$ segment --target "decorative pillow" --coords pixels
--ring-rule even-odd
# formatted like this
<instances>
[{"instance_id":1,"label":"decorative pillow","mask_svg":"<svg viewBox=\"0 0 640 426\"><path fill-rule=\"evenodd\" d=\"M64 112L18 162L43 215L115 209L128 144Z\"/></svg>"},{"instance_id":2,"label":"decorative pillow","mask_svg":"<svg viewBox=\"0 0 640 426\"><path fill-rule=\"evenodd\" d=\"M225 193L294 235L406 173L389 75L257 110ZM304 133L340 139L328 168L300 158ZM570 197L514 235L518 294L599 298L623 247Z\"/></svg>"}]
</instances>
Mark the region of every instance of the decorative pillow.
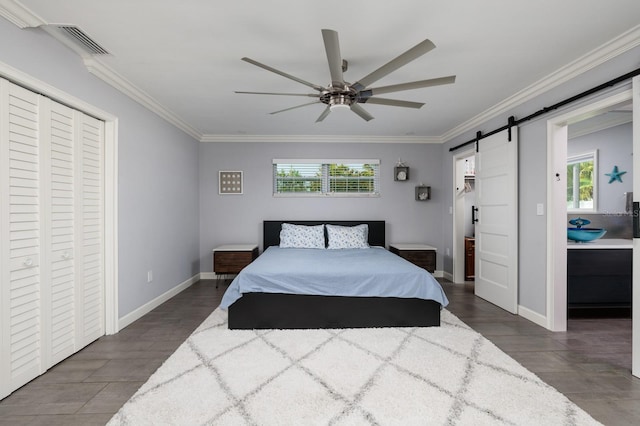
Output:
<instances>
[{"instance_id":1,"label":"decorative pillow","mask_svg":"<svg viewBox=\"0 0 640 426\"><path fill-rule=\"evenodd\" d=\"M324 225L307 226L303 225L298 225L283 223L281 228L280 237L280 248L304 248L325 249L325 244Z\"/></svg>"},{"instance_id":2,"label":"decorative pillow","mask_svg":"<svg viewBox=\"0 0 640 426\"><path fill-rule=\"evenodd\" d=\"M368 224L363 224L355 226L341 226L326 224L328 239L328 249L337 249L360 248L369 248L368 239Z\"/></svg>"}]
</instances>

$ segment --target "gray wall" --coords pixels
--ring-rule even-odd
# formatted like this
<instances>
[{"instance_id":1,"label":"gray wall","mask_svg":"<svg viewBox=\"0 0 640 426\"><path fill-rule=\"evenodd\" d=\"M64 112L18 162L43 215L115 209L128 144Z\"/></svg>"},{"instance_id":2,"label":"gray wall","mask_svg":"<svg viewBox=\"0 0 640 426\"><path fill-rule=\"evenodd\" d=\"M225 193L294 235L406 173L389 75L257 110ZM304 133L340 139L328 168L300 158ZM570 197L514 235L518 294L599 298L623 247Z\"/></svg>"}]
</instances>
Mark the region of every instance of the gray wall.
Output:
<instances>
[{"instance_id":1,"label":"gray wall","mask_svg":"<svg viewBox=\"0 0 640 426\"><path fill-rule=\"evenodd\" d=\"M598 212L603 214L618 213L624 213L626 204L625 193L633 191L633 175L632 154L633 150L632 123L627 123L568 140L568 156L581 154L598 150ZM627 171L622 177L622 182L615 181L609 184L609 177L605 173L611 173L614 166L618 166L619 171Z\"/></svg>"},{"instance_id":2,"label":"gray wall","mask_svg":"<svg viewBox=\"0 0 640 426\"><path fill-rule=\"evenodd\" d=\"M119 225L119 317L123 316L191 277L199 272L198 221L198 142L89 73L77 55L38 29L21 29L0 18L0 61L105 111L119 118L119 152L118 157L119 179L118 219ZM154 282L147 284L147 272L153 268Z\"/></svg>"},{"instance_id":3,"label":"gray wall","mask_svg":"<svg viewBox=\"0 0 640 426\"><path fill-rule=\"evenodd\" d=\"M542 315L546 315L546 226L547 216L536 216L536 203L546 204L546 184L551 177L547 169L547 120L556 115L569 111L615 92L630 88L630 82L618 85L606 93L602 92L589 98L562 108L520 126L519 131L519 279L519 304ZM640 64L640 48L635 48L607 62L516 108L501 115L442 145L443 180L443 243L445 247L452 247L452 215L448 214L449 206L452 206L452 184L453 180L452 159L453 153L449 152L449 148L474 138L476 131L488 132L505 125L509 116L513 115L517 118L524 117L548 106L638 68ZM445 257L443 266L445 271L452 272L452 258Z\"/></svg>"},{"instance_id":4,"label":"gray wall","mask_svg":"<svg viewBox=\"0 0 640 426\"><path fill-rule=\"evenodd\" d=\"M386 242L417 242L429 244L437 248L437 269L441 269L442 231L441 226L443 208L441 146L424 144L340 143L242 143L203 143L200 147L200 168L201 268L203 272L212 271L212 249L217 245L233 243L254 243L262 245L262 221L282 219L317 220L331 219L358 220L387 220ZM272 162L274 158L381 159L381 196L377 198L273 198L272 177ZM242 170L244 174L244 195L218 195L218 174L219 170ZM400 157L410 168L409 181L399 182L393 180L393 168ZM421 182L431 187L431 201L415 201L415 187Z\"/></svg>"}]
</instances>

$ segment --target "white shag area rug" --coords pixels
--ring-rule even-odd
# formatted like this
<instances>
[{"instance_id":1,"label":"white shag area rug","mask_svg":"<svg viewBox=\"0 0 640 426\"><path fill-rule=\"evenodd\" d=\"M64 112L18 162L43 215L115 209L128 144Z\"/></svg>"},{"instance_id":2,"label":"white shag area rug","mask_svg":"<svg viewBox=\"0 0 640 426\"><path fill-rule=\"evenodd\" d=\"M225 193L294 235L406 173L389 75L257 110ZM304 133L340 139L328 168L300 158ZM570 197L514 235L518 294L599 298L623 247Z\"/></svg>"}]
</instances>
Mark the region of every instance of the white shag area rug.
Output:
<instances>
[{"instance_id":1,"label":"white shag area rug","mask_svg":"<svg viewBox=\"0 0 640 426\"><path fill-rule=\"evenodd\" d=\"M448 311L442 310L442 327L309 330L227 330L227 313L217 308L150 378L110 421L109 425L411 425L595 425L599 423L553 388L546 384Z\"/></svg>"}]
</instances>

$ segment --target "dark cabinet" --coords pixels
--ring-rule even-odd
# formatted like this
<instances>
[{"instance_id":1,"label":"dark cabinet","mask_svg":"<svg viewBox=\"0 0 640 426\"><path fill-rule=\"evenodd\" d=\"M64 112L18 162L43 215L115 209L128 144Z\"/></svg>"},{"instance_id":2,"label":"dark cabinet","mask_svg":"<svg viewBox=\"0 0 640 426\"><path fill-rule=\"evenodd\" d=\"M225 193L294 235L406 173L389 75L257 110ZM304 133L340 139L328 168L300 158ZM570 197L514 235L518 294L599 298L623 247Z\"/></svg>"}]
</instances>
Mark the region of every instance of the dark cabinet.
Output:
<instances>
[{"instance_id":1,"label":"dark cabinet","mask_svg":"<svg viewBox=\"0 0 640 426\"><path fill-rule=\"evenodd\" d=\"M568 286L567 291L568 313L570 317L584 314L587 310L621 314L630 312L632 296L632 249L568 249L567 254L567 278Z\"/></svg>"},{"instance_id":2,"label":"dark cabinet","mask_svg":"<svg viewBox=\"0 0 640 426\"><path fill-rule=\"evenodd\" d=\"M475 238L465 237L465 280L475 280Z\"/></svg>"}]
</instances>

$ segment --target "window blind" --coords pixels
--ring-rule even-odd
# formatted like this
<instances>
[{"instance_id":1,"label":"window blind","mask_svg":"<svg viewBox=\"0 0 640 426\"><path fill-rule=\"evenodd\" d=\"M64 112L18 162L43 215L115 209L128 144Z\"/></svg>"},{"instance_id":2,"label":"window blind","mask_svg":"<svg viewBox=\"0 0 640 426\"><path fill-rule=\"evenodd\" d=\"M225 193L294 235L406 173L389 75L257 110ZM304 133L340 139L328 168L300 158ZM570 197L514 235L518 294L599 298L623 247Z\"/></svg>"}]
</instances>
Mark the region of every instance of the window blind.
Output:
<instances>
[{"instance_id":1,"label":"window blind","mask_svg":"<svg viewBox=\"0 0 640 426\"><path fill-rule=\"evenodd\" d=\"M283 159L273 159L273 196L379 196L379 169L380 161L376 159L307 159L303 160Z\"/></svg>"}]
</instances>

